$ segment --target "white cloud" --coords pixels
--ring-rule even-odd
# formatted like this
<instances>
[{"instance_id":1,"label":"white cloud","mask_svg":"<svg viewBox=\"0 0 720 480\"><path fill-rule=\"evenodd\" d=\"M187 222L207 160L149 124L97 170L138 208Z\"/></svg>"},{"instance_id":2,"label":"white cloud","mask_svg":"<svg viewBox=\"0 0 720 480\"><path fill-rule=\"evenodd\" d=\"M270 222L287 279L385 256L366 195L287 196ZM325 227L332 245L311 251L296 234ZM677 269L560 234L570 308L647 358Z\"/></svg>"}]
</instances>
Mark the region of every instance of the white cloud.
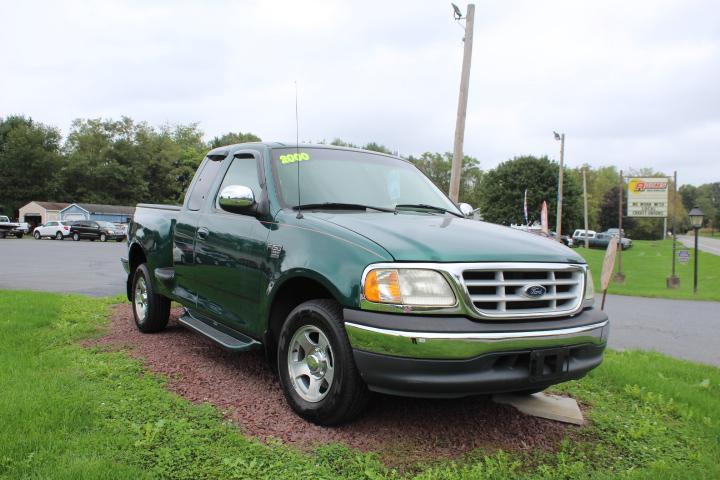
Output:
<instances>
[{"instance_id":1,"label":"white cloud","mask_svg":"<svg viewBox=\"0 0 720 480\"><path fill-rule=\"evenodd\" d=\"M155 124L198 121L209 137L233 130L252 131L269 140L294 139L294 80L298 82L302 138L316 140L340 137L356 143L378 141L406 153L452 150L463 35L452 19L447 1L378 1L172 2L164 0L90 3L77 1L4 2L0 22L0 42L5 46L0 81L0 116L20 112L67 130L73 118L129 116ZM529 1L492 2L478 1L465 150L489 168L517 154L557 155L552 130L567 132L567 164L615 165L623 169L647 166L668 172L676 168L683 182L699 183L720 179L720 88L720 17L716 1L609 1L592 4L572 1L535 2Z\"/></svg>"}]
</instances>

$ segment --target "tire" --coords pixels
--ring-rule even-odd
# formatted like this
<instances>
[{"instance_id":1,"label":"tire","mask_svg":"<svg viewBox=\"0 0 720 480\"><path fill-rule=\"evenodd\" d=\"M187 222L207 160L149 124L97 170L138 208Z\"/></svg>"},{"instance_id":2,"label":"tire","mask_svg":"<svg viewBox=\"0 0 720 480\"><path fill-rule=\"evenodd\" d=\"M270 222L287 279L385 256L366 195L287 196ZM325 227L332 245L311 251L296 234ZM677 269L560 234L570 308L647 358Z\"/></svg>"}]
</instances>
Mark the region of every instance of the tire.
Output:
<instances>
[{"instance_id":1,"label":"tire","mask_svg":"<svg viewBox=\"0 0 720 480\"><path fill-rule=\"evenodd\" d=\"M97 238L91 237L88 239L92 242L94 242L96 239Z\"/></svg>"},{"instance_id":2,"label":"tire","mask_svg":"<svg viewBox=\"0 0 720 480\"><path fill-rule=\"evenodd\" d=\"M74 241L79 241L80 239L80 237L78 233L73 233L72 237Z\"/></svg>"},{"instance_id":3,"label":"tire","mask_svg":"<svg viewBox=\"0 0 720 480\"><path fill-rule=\"evenodd\" d=\"M371 396L355 365L351 347L344 327L341 308L334 300L309 300L294 309L288 316L281 330L278 347L277 368L285 397L291 407L298 415L315 424L327 426L348 422L361 414ZM291 362L297 365L291 374Z\"/></svg>"},{"instance_id":4,"label":"tire","mask_svg":"<svg viewBox=\"0 0 720 480\"><path fill-rule=\"evenodd\" d=\"M33 236L36 240L40 240L41 238L41 236L39 232L37 231L36 230L33 234Z\"/></svg>"},{"instance_id":5,"label":"tire","mask_svg":"<svg viewBox=\"0 0 720 480\"><path fill-rule=\"evenodd\" d=\"M55 239L58 240L63 240L64 238L62 232L58 231L57 233L56 231Z\"/></svg>"},{"instance_id":6,"label":"tire","mask_svg":"<svg viewBox=\"0 0 720 480\"><path fill-rule=\"evenodd\" d=\"M107 240L107 238L105 234L103 234L105 233L101 234L99 238L101 242L106 242Z\"/></svg>"},{"instance_id":7,"label":"tire","mask_svg":"<svg viewBox=\"0 0 720 480\"><path fill-rule=\"evenodd\" d=\"M133 278L131 292L132 296L133 314L136 326L142 333L153 333L161 331L166 327L169 319L170 307L170 300L162 295L155 294L149 271L145 264L141 264L136 269Z\"/></svg>"},{"instance_id":8,"label":"tire","mask_svg":"<svg viewBox=\"0 0 720 480\"><path fill-rule=\"evenodd\" d=\"M123 241L125 239L121 237L122 238L117 238L116 241L117 242L119 243Z\"/></svg>"},{"instance_id":9,"label":"tire","mask_svg":"<svg viewBox=\"0 0 720 480\"><path fill-rule=\"evenodd\" d=\"M16 238L21 239L22 239L24 234L23 232L20 232L15 234Z\"/></svg>"},{"instance_id":10,"label":"tire","mask_svg":"<svg viewBox=\"0 0 720 480\"><path fill-rule=\"evenodd\" d=\"M2 231L0 231L0 239L4 239L6 236L6 232Z\"/></svg>"}]
</instances>

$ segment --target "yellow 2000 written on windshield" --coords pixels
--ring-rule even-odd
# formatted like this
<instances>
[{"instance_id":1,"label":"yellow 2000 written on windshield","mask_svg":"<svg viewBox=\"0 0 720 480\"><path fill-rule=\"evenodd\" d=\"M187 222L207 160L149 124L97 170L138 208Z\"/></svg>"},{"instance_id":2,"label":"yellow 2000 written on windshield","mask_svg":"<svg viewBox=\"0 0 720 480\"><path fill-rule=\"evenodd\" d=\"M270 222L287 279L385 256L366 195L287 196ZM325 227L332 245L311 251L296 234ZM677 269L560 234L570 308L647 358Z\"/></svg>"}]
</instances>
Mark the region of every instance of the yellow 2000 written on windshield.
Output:
<instances>
[{"instance_id":1,"label":"yellow 2000 written on windshield","mask_svg":"<svg viewBox=\"0 0 720 480\"><path fill-rule=\"evenodd\" d=\"M282 164L289 164L301 161L305 161L310 160L310 155L305 152L300 152L298 153L292 153L279 156L279 159Z\"/></svg>"}]
</instances>

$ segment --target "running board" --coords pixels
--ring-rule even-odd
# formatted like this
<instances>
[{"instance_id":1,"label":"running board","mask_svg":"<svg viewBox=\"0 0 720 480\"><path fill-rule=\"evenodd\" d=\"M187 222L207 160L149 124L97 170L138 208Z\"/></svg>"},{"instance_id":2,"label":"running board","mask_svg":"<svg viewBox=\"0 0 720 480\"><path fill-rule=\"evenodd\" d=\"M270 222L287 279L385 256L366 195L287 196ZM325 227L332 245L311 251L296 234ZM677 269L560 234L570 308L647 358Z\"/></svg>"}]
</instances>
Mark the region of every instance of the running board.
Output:
<instances>
[{"instance_id":1,"label":"running board","mask_svg":"<svg viewBox=\"0 0 720 480\"><path fill-rule=\"evenodd\" d=\"M233 351L247 351L261 346L260 342L253 339L238 332L234 333L240 337L240 339L230 335L194 317L186 310L184 314L178 318L178 322L201 334L202 334L224 347Z\"/></svg>"}]
</instances>

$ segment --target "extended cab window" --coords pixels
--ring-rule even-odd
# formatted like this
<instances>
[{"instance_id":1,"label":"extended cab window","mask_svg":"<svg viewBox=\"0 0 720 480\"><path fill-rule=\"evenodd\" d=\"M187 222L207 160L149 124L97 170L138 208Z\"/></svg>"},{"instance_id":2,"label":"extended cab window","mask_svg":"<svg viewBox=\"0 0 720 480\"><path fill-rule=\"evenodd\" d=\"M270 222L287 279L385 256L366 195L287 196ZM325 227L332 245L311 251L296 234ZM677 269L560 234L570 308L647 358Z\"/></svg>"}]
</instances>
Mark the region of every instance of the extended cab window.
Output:
<instances>
[{"instance_id":1,"label":"extended cab window","mask_svg":"<svg viewBox=\"0 0 720 480\"><path fill-rule=\"evenodd\" d=\"M213 182L217 175L221 165L222 161L206 159L204 165L202 166L192 190L188 203L188 209L191 210L201 210L200 209L208 195Z\"/></svg>"},{"instance_id":2,"label":"extended cab window","mask_svg":"<svg viewBox=\"0 0 720 480\"><path fill-rule=\"evenodd\" d=\"M260 182L258 174L258 165L254 156L249 154L233 158L232 162L226 174L218 191L218 197L223 188L232 185L244 186L250 188L253 192L257 201L259 201L261 190Z\"/></svg>"}]
</instances>

